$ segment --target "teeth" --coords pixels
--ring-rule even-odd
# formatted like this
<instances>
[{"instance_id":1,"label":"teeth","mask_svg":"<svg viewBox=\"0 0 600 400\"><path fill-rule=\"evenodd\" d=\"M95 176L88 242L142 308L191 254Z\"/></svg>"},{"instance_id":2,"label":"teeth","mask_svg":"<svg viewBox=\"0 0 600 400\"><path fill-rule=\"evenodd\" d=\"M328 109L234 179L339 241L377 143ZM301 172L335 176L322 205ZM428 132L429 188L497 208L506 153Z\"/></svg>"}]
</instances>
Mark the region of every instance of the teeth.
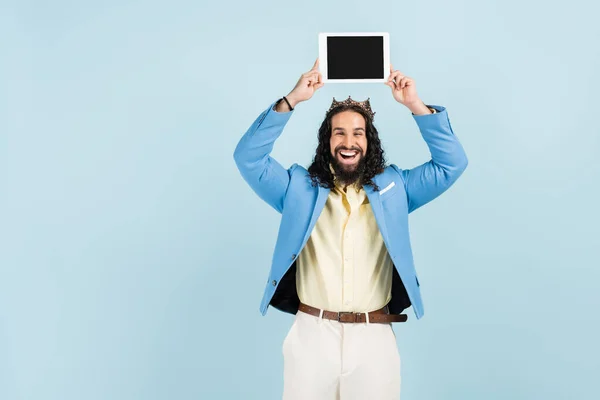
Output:
<instances>
[{"instance_id":1,"label":"teeth","mask_svg":"<svg viewBox=\"0 0 600 400\"><path fill-rule=\"evenodd\" d=\"M347 152L341 151L340 153L346 156L353 156L357 154L357 152L356 151L352 152Z\"/></svg>"}]
</instances>

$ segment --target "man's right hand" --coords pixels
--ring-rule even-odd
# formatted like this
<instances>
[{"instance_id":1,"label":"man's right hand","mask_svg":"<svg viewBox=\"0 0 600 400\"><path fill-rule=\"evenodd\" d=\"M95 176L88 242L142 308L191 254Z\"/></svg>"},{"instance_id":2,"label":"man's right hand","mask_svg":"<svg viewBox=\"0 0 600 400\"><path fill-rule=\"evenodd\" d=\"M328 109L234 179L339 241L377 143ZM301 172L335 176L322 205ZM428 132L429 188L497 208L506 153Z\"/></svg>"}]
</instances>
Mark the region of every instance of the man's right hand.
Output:
<instances>
[{"instance_id":1,"label":"man's right hand","mask_svg":"<svg viewBox=\"0 0 600 400\"><path fill-rule=\"evenodd\" d=\"M311 98L317 90L323 86L322 75L318 70L319 64L319 59L317 59L311 70L310 70L302 75L294 88L286 97L292 107L295 108L298 103L305 101ZM281 101L276 108L277 111L288 111L288 107L285 101Z\"/></svg>"}]
</instances>

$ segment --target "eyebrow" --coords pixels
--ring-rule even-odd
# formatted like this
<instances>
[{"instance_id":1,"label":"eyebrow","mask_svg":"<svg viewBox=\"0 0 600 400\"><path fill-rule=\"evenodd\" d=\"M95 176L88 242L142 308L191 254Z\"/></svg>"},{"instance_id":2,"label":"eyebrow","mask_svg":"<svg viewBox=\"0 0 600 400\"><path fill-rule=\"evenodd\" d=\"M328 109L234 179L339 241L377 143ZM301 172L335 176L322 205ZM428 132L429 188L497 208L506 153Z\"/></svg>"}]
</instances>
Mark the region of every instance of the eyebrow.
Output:
<instances>
[{"instance_id":1,"label":"eyebrow","mask_svg":"<svg viewBox=\"0 0 600 400\"><path fill-rule=\"evenodd\" d=\"M336 130L345 130L344 128L340 127L336 127L332 129L335 131ZM365 131L365 129L360 127L356 128L354 128L354 131L360 130Z\"/></svg>"}]
</instances>

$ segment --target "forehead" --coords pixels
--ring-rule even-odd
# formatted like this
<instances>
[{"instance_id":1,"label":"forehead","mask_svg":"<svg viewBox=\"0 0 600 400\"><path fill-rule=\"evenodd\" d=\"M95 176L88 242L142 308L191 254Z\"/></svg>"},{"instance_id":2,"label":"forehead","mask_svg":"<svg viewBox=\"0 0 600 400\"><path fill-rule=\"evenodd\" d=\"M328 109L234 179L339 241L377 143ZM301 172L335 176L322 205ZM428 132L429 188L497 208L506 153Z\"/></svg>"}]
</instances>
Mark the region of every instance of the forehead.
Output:
<instances>
[{"instance_id":1,"label":"forehead","mask_svg":"<svg viewBox=\"0 0 600 400\"><path fill-rule=\"evenodd\" d=\"M331 121L332 123L332 128L334 129L337 127L350 127L354 128L358 127L365 128L366 124L364 117L359 113L351 110L347 110L339 113L333 116Z\"/></svg>"}]
</instances>

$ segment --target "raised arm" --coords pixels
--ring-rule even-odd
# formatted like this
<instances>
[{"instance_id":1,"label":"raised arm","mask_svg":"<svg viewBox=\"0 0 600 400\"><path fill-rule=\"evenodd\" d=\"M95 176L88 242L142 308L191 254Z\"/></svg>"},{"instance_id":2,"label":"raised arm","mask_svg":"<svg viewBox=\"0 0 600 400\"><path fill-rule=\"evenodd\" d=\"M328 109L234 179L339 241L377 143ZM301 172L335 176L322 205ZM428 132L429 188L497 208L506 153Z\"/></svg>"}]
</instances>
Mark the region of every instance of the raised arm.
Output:
<instances>
[{"instance_id":1,"label":"raised arm","mask_svg":"<svg viewBox=\"0 0 600 400\"><path fill-rule=\"evenodd\" d=\"M312 69L301 76L293 90L284 98L273 104L258 117L246 132L238 143L234 152L234 159L241 174L244 179L260 198L270 205L276 210L281 213L291 173L296 164L286 170L280 163L270 156L276 139L280 136L296 105L311 98L315 91L323 86L321 75L318 71L318 58Z\"/></svg>"},{"instance_id":2,"label":"raised arm","mask_svg":"<svg viewBox=\"0 0 600 400\"><path fill-rule=\"evenodd\" d=\"M467 167L468 161L464 150L457 137L452 130L446 109L440 106L427 106L419 98L416 92L414 80L392 69L387 83L392 89L393 96L396 100L410 109L424 139L430 151L431 159L427 162L414 168L403 170L392 164L403 179L407 195L409 213L415 210L434 199L448 189L459 177Z\"/></svg>"}]
</instances>

